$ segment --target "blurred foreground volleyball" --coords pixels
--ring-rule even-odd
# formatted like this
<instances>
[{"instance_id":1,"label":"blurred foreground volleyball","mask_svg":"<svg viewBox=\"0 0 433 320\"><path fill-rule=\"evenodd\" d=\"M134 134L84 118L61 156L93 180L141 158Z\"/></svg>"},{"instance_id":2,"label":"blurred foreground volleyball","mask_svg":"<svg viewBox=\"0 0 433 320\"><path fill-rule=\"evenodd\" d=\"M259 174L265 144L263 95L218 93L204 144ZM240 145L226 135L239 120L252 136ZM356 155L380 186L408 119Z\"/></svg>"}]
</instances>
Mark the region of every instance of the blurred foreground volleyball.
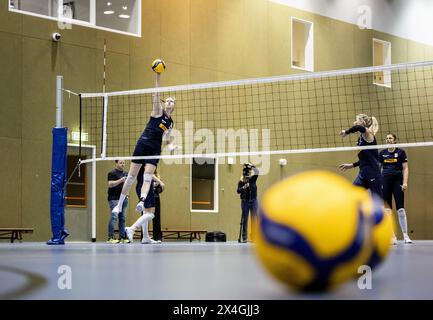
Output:
<instances>
[{"instance_id":1,"label":"blurred foreground volleyball","mask_svg":"<svg viewBox=\"0 0 433 320\"><path fill-rule=\"evenodd\" d=\"M358 267L370 263L376 248L380 257L376 262L384 258L387 254L391 239L386 231L377 232L375 245L374 236L375 218L383 213L381 201L371 196L366 190L353 186L350 182L336 174L324 171L310 171L295 175L276 184L266 191L261 201L259 218L256 227L256 251L260 261L273 276L290 288L303 291L319 291L333 287L358 275Z\"/></svg>"},{"instance_id":2,"label":"blurred foreground volleyball","mask_svg":"<svg viewBox=\"0 0 433 320\"><path fill-rule=\"evenodd\" d=\"M391 240L394 234L393 231L395 228L395 220L391 214L387 214L382 210L375 210L373 214L373 229L372 233L373 243L373 250L370 258L367 264L372 268L377 267L387 256L389 252ZM379 201L379 199L375 197L375 201Z\"/></svg>"}]
</instances>

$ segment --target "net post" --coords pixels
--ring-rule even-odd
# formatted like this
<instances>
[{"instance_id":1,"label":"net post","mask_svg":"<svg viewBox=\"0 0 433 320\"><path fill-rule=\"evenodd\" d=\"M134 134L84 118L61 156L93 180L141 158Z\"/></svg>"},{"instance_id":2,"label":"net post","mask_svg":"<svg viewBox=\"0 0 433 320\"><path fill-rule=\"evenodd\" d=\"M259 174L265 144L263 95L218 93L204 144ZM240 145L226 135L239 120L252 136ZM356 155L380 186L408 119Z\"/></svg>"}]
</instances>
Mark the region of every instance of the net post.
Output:
<instances>
[{"instance_id":1,"label":"net post","mask_svg":"<svg viewBox=\"0 0 433 320\"><path fill-rule=\"evenodd\" d=\"M56 123L55 127L57 128L61 128L63 124L63 96L63 76L57 76L56 79Z\"/></svg>"},{"instance_id":2,"label":"net post","mask_svg":"<svg viewBox=\"0 0 433 320\"><path fill-rule=\"evenodd\" d=\"M82 97L80 93L79 95L79 136L80 134L79 141L79 159L81 159L81 155L82 137Z\"/></svg>"},{"instance_id":3,"label":"net post","mask_svg":"<svg viewBox=\"0 0 433 320\"><path fill-rule=\"evenodd\" d=\"M92 177L91 175L92 183L92 191L91 189L92 205L91 213L92 219L92 227L91 225L92 231L91 240L92 242L96 242L96 169L97 165L95 160L92 163ZM96 147L92 147L92 155L93 159L96 159Z\"/></svg>"},{"instance_id":4,"label":"net post","mask_svg":"<svg viewBox=\"0 0 433 320\"><path fill-rule=\"evenodd\" d=\"M107 115L108 99L108 95L106 94L104 94L103 99L103 119L102 128L103 132L102 132L101 157L104 158L106 157L106 151L107 131Z\"/></svg>"},{"instance_id":5,"label":"net post","mask_svg":"<svg viewBox=\"0 0 433 320\"><path fill-rule=\"evenodd\" d=\"M56 124L52 131L53 140L52 141L52 156L51 179L50 211L50 215L52 238L47 241L47 245L64 245L64 240L69 234L65 229L65 209L66 201L65 186L67 179L67 128L62 127L63 123L62 103L63 93L63 76L56 76Z\"/></svg>"}]
</instances>

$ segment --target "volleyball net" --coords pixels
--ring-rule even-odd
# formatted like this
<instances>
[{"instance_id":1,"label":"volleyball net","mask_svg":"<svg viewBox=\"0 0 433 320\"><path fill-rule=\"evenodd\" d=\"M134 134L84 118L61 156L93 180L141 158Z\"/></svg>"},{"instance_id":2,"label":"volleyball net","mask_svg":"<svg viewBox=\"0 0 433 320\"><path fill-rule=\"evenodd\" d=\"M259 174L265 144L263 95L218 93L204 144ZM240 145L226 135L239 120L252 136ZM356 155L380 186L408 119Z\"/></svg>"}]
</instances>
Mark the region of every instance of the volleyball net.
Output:
<instances>
[{"instance_id":1,"label":"volleyball net","mask_svg":"<svg viewBox=\"0 0 433 320\"><path fill-rule=\"evenodd\" d=\"M385 148L385 136L392 131L398 138L398 147L433 146L433 61L391 65L261 78L156 88L106 93L80 93L80 145L85 143L96 146L98 158L84 160L83 163L105 160L122 159L130 160L137 140L149 119L152 108L153 93L159 92L162 99L173 96L176 100L176 107L172 117L176 123L172 132L174 143L183 147L172 154L163 149L161 156L152 156L146 158L187 159L204 156L221 158L219 163L224 163L224 158L258 154L280 154L343 151L366 148ZM352 126L357 114L365 114L376 117L379 123L377 136L378 146L355 147L354 139L340 138L339 132ZM84 132L88 134L88 142L81 141Z\"/></svg>"}]
</instances>

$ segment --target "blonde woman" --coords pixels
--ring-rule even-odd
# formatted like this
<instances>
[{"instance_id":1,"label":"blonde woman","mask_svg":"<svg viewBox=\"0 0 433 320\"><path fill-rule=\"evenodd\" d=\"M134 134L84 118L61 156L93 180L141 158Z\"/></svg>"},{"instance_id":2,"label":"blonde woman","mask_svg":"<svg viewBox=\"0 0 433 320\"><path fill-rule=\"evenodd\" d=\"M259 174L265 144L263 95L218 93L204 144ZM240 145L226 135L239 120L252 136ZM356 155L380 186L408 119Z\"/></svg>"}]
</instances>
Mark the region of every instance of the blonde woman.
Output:
<instances>
[{"instance_id":1,"label":"blonde woman","mask_svg":"<svg viewBox=\"0 0 433 320\"><path fill-rule=\"evenodd\" d=\"M342 164L338 167L343 171L359 166L359 173L354 182L354 185L361 186L375 193L381 197L383 197L382 190L382 178L379 154L377 149L363 149L358 154L359 159L356 163ZM362 114L358 114L352 127L346 130L342 130L339 134L343 137L353 133L359 132L359 136L357 144L359 146L363 146L378 145L375 136L378 130L378 122L375 117Z\"/></svg>"}]
</instances>

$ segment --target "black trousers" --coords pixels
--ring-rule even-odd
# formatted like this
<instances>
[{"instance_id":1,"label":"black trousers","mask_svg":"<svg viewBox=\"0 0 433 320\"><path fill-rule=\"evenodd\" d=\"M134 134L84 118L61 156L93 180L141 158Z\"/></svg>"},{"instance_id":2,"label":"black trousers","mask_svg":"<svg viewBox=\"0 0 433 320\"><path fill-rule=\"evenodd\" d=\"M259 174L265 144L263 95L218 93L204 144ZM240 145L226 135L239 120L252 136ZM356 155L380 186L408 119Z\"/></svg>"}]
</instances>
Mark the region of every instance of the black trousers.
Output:
<instances>
[{"instance_id":1,"label":"black trousers","mask_svg":"<svg viewBox=\"0 0 433 320\"><path fill-rule=\"evenodd\" d=\"M161 210L160 199L159 197L155 197L155 216L153 220L153 239L157 241L158 240L162 240L161 224L161 220L160 211Z\"/></svg>"},{"instance_id":2,"label":"black trousers","mask_svg":"<svg viewBox=\"0 0 433 320\"><path fill-rule=\"evenodd\" d=\"M256 199L248 200L241 200L241 205L242 213L240 225L239 241L247 241L248 235L248 217L250 212L251 214L251 218L253 219L257 219L258 209L258 202L257 197Z\"/></svg>"}]
</instances>

